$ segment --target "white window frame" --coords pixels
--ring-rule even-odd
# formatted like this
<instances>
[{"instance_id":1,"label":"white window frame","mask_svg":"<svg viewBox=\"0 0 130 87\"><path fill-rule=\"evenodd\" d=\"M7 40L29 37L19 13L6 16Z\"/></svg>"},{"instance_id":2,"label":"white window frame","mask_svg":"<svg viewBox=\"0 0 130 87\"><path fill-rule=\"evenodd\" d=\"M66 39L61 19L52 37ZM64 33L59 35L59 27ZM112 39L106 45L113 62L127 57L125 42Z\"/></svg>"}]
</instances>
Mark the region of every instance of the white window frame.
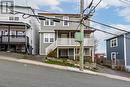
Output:
<instances>
[{"instance_id":1,"label":"white window frame","mask_svg":"<svg viewBox=\"0 0 130 87\"><path fill-rule=\"evenodd\" d=\"M43 33L43 42L45 43L53 43L55 41L55 34L56 33ZM53 42L51 42L51 40L49 39L53 38L54 40ZM45 38L48 38L48 42L45 41Z\"/></svg>"},{"instance_id":2,"label":"white window frame","mask_svg":"<svg viewBox=\"0 0 130 87\"><path fill-rule=\"evenodd\" d=\"M110 42L110 47L117 47L118 45L118 38L113 38L115 39L111 39ZM116 45L113 44L117 43L116 44Z\"/></svg>"},{"instance_id":3,"label":"white window frame","mask_svg":"<svg viewBox=\"0 0 130 87\"><path fill-rule=\"evenodd\" d=\"M70 20L69 16L63 16L63 20L65 20L69 21ZM63 26L69 26L70 25L68 21L68 25L65 25L65 21L63 21Z\"/></svg>"},{"instance_id":4,"label":"white window frame","mask_svg":"<svg viewBox=\"0 0 130 87\"><path fill-rule=\"evenodd\" d=\"M114 55L115 60L116 61L114 61L116 65L117 53L118 52L111 52L111 61L113 58L113 53L115 56Z\"/></svg>"},{"instance_id":5,"label":"white window frame","mask_svg":"<svg viewBox=\"0 0 130 87\"><path fill-rule=\"evenodd\" d=\"M55 26L55 22L53 20L49 19L45 19L47 20L44 20L44 26ZM45 22L48 20L49 21L49 25L45 25L47 24ZM53 21L54 23L54 25L51 25L51 21ZM54 16L53 18L55 18Z\"/></svg>"}]
</instances>

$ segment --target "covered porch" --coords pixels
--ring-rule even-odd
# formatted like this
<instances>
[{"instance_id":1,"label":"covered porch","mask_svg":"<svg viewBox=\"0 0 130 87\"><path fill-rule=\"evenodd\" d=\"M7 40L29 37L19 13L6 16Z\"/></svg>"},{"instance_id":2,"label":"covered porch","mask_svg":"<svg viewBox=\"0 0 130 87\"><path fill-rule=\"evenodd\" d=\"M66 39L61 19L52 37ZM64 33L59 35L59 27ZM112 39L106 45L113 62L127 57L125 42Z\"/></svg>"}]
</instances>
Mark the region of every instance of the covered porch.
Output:
<instances>
[{"instance_id":1,"label":"covered porch","mask_svg":"<svg viewBox=\"0 0 130 87\"><path fill-rule=\"evenodd\" d=\"M28 45L29 41L29 39L26 35L26 29L29 29L30 27L31 26L27 24L22 22L8 22L0 21L0 51L6 51L21 52L26 52L27 50Z\"/></svg>"}]
</instances>

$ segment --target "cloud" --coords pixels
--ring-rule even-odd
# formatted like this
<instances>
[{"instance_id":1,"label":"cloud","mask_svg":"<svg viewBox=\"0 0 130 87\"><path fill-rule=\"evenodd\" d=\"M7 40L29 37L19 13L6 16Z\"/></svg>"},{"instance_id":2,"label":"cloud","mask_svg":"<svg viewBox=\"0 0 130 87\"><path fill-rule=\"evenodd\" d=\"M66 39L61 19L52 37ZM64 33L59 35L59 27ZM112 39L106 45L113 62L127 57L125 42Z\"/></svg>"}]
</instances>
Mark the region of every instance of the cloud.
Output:
<instances>
[{"instance_id":1,"label":"cloud","mask_svg":"<svg viewBox=\"0 0 130 87\"><path fill-rule=\"evenodd\" d=\"M130 22L130 9L129 11L130 8L124 8L119 11L118 12L119 16L121 16L125 18L126 20L126 21Z\"/></svg>"},{"instance_id":2,"label":"cloud","mask_svg":"<svg viewBox=\"0 0 130 87\"><path fill-rule=\"evenodd\" d=\"M26 5L33 7L34 8L38 8L40 6L56 6L60 4L60 1L58 0L15 0L15 4L17 5L28 6Z\"/></svg>"},{"instance_id":3,"label":"cloud","mask_svg":"<svg viewBox=\"0 0 130 87\"><path fill-rule=\"evenodd\" d=\"M63 9L62 8L55 6L51 6L53 7L50 7L49 11L54 12L63 12Z\"/></svg>"}]
</instances>

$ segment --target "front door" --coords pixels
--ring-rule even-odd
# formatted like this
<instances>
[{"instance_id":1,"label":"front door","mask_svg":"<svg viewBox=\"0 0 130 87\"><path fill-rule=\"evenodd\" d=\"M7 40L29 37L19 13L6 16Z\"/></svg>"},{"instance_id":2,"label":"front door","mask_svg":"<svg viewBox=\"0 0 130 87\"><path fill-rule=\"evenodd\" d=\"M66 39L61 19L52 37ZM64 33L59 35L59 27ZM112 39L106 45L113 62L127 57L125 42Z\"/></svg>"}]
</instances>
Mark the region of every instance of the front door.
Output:
<instances>
[{"instance_id":1,"label":"front door","mask_svg":"<svg viewBox=\"0 0 130 87\"><path fill-rule=\"evenodd\" d=\"M112 52L111 54L111 58L112 68L115 68L116 64L116 52Z\"/></svg>"},{"instance_id":2,"label":"front door","mask_svg":"<svg viewBox=\"0 0 130 87\"><path fill-rule=\"evenodd\" d=\"M67 34L61 34L60 43L62 45L67 45L68 43L68 41Z\"/></svg>"}]
</instances>

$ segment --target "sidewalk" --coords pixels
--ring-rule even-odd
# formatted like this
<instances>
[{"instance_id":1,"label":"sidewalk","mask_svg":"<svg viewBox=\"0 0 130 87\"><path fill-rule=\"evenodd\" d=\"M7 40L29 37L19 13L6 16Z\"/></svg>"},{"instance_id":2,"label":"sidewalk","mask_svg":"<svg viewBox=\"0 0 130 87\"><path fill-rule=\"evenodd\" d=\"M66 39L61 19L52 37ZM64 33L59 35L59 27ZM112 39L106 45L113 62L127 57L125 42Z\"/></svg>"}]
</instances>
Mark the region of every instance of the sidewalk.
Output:
<instances>
[{"instance_id":1,"label":"sidewalk","mask_svg":"<svg viewBox=\"0 0 130 87\"><path fill-rule=\"evenodd\" d=\"M106 77L110 78L115 79L126 81L130 81L130 78L117 75L115 75L104 73L94 72L89 70L85 70L81 71L77 68L70 67L57 65L52 64L48 64L36 61L24 59L11 58L11 57L0 56L0 60L4 60L16 62L28 64L31 64L36 65L49 67L58 69L71 71L76 72L84 73L93 75L97 75Z\"/></svg>"}]
</instances>

